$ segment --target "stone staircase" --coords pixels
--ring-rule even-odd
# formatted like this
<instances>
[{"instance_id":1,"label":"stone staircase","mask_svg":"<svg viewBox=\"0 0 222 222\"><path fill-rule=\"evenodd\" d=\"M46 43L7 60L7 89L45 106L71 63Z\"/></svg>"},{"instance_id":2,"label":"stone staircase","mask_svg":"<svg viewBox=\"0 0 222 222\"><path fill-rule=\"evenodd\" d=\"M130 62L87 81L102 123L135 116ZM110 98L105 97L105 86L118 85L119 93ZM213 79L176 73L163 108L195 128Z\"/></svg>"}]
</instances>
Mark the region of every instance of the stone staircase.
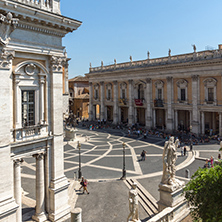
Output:
<instances>
[{"instance_id":1,"label":"stone staircase","mask_svg":"<svg viewBox=\"0 0 222 222\"><path fill-rule=\"evenodd\" d=\"M147 214L149 218L153 217L154 216L158 213L158 207L157 202L153 196L135 179L127 179L125 182L126 186L130 189L131 189L131 186L134 182L137 183L137 189L139 198L139 202Z\"/></svg>"}]
</instances>

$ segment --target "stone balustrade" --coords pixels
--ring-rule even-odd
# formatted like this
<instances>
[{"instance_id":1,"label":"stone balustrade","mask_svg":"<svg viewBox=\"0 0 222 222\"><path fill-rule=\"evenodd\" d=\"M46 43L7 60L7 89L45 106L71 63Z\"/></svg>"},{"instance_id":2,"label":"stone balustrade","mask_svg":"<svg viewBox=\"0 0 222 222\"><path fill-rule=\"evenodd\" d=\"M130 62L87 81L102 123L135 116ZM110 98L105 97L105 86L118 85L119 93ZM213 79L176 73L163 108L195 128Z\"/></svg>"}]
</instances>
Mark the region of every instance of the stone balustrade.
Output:
<instances>
[{"instance_id":1,"label":"stone balustrade","mask_svg":"<svg viewBox=\"0 0 222 222\"><path fill-rule=\"evenodd\" d=\"M20 2L24 4L29 5L33 7L39 8L45 10L49 11L53 11L53 1L55 0L13 0L19 2Z\"/></svg>"},{"instance_id":2,"label":"stone balustrade","mask_svg":"<svg viewBox=\"0 0 222 222\"><path fill-rule=\"evenodd\" d=\"M163 211L162 211L147 221L150 222L168 222L173 221L174 217L174 208L170 207L165 208Z\"/></svg>"},{"instance_id":3,"label":"stone balustrade","mask_svg":"<svg viewBox=\"0 0 222 222\"><path fill-rule=\"evenodd\" d=\"M12 142L17 142L31 140L36 139L42 137L48 136L48 125L44 124L45 125L38 125L26 127L13 129L12 132Z\"/></svg>"},{"instance_id":4,"label":"stone balustrade","mask_svg":"<svg viewBox=\"0 0 222 222\"><path fill-rule=\"evenodd\" d=\"M222 56L222 50L209 50L207 51L197 52L193 53L178 55L174 56L170 56L159 58L142 60L138 61L132 61L124 63L108 65L107 66L91 67L89 68L90 73L97 72L108 71L113 70L133 68L145 67L171 64L182 63L194 61L208 60L210 59L221 58Z\"/></svg>"}]
</instances>

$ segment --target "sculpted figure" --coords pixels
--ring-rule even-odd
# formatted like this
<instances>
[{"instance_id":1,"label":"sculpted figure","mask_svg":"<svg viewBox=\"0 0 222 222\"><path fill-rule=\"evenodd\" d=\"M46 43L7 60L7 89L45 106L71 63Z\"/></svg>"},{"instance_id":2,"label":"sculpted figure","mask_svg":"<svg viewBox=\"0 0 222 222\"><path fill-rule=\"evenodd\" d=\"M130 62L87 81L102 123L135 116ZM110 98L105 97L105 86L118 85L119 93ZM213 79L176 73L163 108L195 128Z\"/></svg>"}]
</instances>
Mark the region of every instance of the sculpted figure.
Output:
<instances>
[{"instance_id":1,"label":"sculpted figure","mask_svg":"<svg viewBox=\"0 0 222 222\"><path fill-rule=\"evenodd\" d=\"M171 49L169 49L168 54L169 57L171 57Z\"/></svg>"},{"instance_id":2,"label":"sculpted figure","mask_svg":"<svg viewBox=\"0 0 222 222\"><path fill-rule=\"evenodd\" d=\"M163 154L162 159L163 157L163 174L161 182L163 184L174 185L179 186L181 185L181 181L180 181L175 178L175 174L176 170L175 165L177 157L176 153L179 141L178 139L177 139L174 144L174 138L172 135L169 140L165 142Z\"/></svg>"},{"instance_id":3,"label":"sculpted figure","mask_svg":"<svg viewBox=\"0 0 222 222\"><path fill-rule=\"evenodd\" d=\"M132 187L129 192L129 208L130 212L128 217L127 220L128 222L131 217L131 220L130 221L136 222L140 222L139 218L138 207L138 195L136 190L137 186L137 185L138 184L134 183L133 182Z\"/></svg>"}]
</instances>

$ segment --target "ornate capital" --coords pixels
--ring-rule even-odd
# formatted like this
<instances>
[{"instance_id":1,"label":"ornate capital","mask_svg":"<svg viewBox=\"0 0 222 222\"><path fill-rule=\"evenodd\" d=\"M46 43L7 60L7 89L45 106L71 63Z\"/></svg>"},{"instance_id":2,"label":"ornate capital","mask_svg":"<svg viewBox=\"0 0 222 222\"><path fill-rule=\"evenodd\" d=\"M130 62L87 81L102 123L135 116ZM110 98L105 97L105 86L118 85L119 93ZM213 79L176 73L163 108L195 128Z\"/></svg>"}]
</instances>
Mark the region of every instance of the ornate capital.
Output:
<instances>
[{"instance_id":1,"label":"ornate capital","mask_svg":"<svg viewBox=\"0 0 222 222\"><path fill-rule=\"evenodd\" d=\"M19 166L25 161L21 158L19 159L15 159L14 162L15 167Z\"/></svg>"},{"instance_id":2,"label":"ornate capital","mask_svg":"<svg viewBox=\"0 0 222 222\"><path fill-rule=\"evenodd\" d=\"M3 48L0 52L0 68L9 68L11 64L12 59L14 56L14 51L10 51Z\"/></svg>"},{"instance_id":3,"label":"ornate capital","mask_svg":"<svg viewBox=\"0 0 222 222\"><path fill-rule=\"evenodd\" d=\"M39 76L39 83L41 84L45 84L45 80L44 76Z\"/></svg>"},{"instance_id":4,"label":"ornate capital","mask_svg":"<svg viewBox=\"0 0 222 222\"><path fill-rule=\"evenodd\" d=\"M117 85L118 81L116 80L112 82L114 83L112 84Z\"/></svg>"},{"instance_id":5,"label":"ornate capital","mask_svg":"<svg viewBox=\"0 0 222 222\"><path fill-rule=\"evenodd\" d=\"M199 75L192 75L192 79L193 81L197 81L199 77Z\"/></svg>"},{"instance_id":6,"label":"ornate capital","mask_svg":"<svg viewBox=\"0 0 222 222\"><path fill-rule=\"evenodd\" d=\"M67 61L67 58L65 57L52 56L51 59L52 70L55 72L62 72L63 65L64 67Z\"/></svg>"},{"instance_id":7,"label":"ornate capital","mask_svg":"<svg viewBox=\"0 0 222 222\"><path fill-rule=\"evenodd\" d=\"M146 83L151 83L151 78L146 78Z\"/></svg>"},{"instance_id":8,"label":"ornate capital","mask_svg":"<svg viewBox=\"0 0 222 222\"><path fill-rule=\"evenodd\" d=\"M10 35L14 30L17 27L19 19L15 18L13 18L13 16L9 11L5 17L3 14L0 14L0 44L4 46L5 46L9 43L10 39Z\"/></svg>"},{"instance_id":9,"label":"ornate capital","mask_svg":"<svg viewBox=\"0 0 222 222\"><path fill-rule=\"evenodd\" d=\"M133 80L131 79L127 81L130 83L128 84L132 84L133 82Z\"/></svg>"},{"instance_id":10,"label":"ornate capital","mask_svg":"<svg viewBox=\"0 0 222 222\"><path fill-rule=\"evenodd\" d=\"M173 78L170 76L169 76L166 78L168 82L172 81Z\"/></svg>"},{"instance_id":11,"label":"ornate capital","mask_svg":"<svg viewBox=\"0 0 222 222\"><path fill-rule=\"evenodd\" d=\"M44 152L40 153L38 153L33 155L34 158L36 158L36 160L40 160L44 159Z\"/></svg>"},{"instance_id":12,"label":"ornate capital","mask_svg":"<svg viewBox=\"0 0 222 222\"><path fill-rule=\"evenodd\" d=\"M102 87L104 85L104 81L101 81L100 84Z\"/></svg>"},{"instance_id":13,"label":"ornate capital","mask_svg":"<svg viewBox=\"0 0 222 222\"><path fill-rule=\"evenodd\" d=\"M89 86L92 86L92 82L89 82Z\"/></svg>"}]
</instances>

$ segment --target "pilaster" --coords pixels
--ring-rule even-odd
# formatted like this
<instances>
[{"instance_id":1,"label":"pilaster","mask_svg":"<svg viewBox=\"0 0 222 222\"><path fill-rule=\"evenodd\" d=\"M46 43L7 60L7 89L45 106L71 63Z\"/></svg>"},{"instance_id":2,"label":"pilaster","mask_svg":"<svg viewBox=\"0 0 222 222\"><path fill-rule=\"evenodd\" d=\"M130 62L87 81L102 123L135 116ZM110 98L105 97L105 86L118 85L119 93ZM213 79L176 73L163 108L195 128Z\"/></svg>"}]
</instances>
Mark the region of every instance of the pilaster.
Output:
<instances>
[{"instance_id":1,"label":"pilaster","mask_svg":"<svg viewBox=\"0 0 222 222\"><path fill-rule=\"evenodd\" d=\"M192 111L192 123L191 121L192 128L192 132L198 134L199 134L199 121L198 104L199 84L199 76L197 75L192 75L192 106L193 104Z\"/></svg>"},{"instance_id":2,"label":"pilaster","mask_svg":"<svg viewBox=\"0 0 222 222\"><path fill-rule=\"evenodd\" d=\"M101 93L100 91L101 95L100 94L101 101L101 106L100 109L101 107L100 120L102 120L104 119L105 106L104 108L104 82L102 81L101 80L100 85Z\"/></svg>"},{"instance_id":3,"label":"pilaster","mask_svg":"<svg viewBox=\"0 0 222 222\"><path fill-rule=\"evenodd\" d=\"M151 129L152 125L152 110L151 106L152 96L152 82L150 78L147 78L146 81L146 107L147 105L146 110L146 128Z\"/></svg>"},{"instance_id":4,"label":"pilaster","mask_svg":"<svg viewBox=\"0 0 222 222\"><path fill-rule=\"evenodd\" d=\"M49 219L52 221L56 221L60 218L68 214L69 214L68 195L68 183L67 179L64 174L64 161L62 157L64 156L63 149L63 115L62 117L63 109L63 99L62 94L63 96L62 76L63 66L66 61L66 57L58 57L52 56L51 61L51 97L52 103L51 101L52 126L53 138L52 142L51 155L50 167L51 171L50 173L51 177L49 191L50 189L50 204Z\"/></svg>"},{"instance_id":5,"label":"pilaster","mask_svg":"<svg viewBox=\"0 0 222 222\"><path fill-rule=\"evenodd\" d=\"M93 121L93 91L92 82L89 82L89 121Z\"/></svg>"},{"instance_id":6,"label":"pilaster","mask_svg":"<svg viewBox=\"0 0 222 222\"><path fill-rule=\"evenodd\" d=\"M0 96L0 129L0 167L1 171L0 190L0 221L16 221L16 211L18 207L13 196L14 196L13 183L13 164L10 157L11 149L10 145L11 135L10 128L11 130L12 109L10 108L12 103L11 93L12 89L12 59L14 55L14 51L10 51L5 48L0 50L0 87L1 91Z\"/></svg>"},{"instance_id":7,"label":"pilaster","mask_svg":"<svg viewBox=\"0 0 222 222\"><path fill-rule=\"evenodd\" d=\"M114 87L114 102L113 117L113 124L117 124L120 120L118 118L119 114L118 116L118 83L117 81L113 81Z\"/></svg>"},{"instance_id":8,"label":"pilaster","mask_svg":"<svg viewBox=\"0 0 222 222\"><path fill-rule=\"evenodd\" d=\"M133 109L133 103L134 105L133 100L133 80L128 80L129 85L128 89L129 87L129 101L128 116L128 125L131 126L134 124L134 120Z\"/></svg>"},{"instance_id":9,"label":"pilaster","mask_svg":"<svg viewBox=\"0 0 222 222\"><path fill-rule=\"evenodd\" d=\"M172 131L173 129L173 112L172 107L173 91L173 78L169 76L168 78L167 76L167 118L166 127L168 131Z\"/></svg>"}]
</instances>

